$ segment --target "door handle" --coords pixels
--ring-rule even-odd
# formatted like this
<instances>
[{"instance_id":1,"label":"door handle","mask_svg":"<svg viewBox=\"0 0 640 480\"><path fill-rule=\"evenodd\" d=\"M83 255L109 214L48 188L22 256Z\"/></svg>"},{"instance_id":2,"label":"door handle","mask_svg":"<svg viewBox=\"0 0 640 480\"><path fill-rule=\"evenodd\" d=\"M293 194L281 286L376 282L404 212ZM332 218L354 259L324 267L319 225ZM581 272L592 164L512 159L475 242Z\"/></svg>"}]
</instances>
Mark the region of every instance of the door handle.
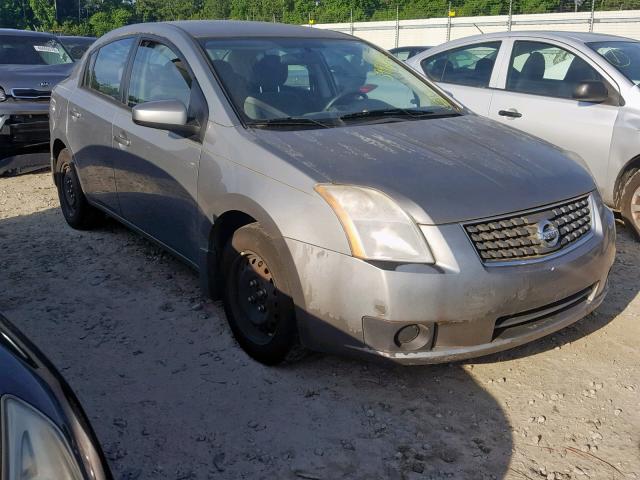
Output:
<instances>
[{"instance_id":1,"label":"door handle","mask_svg":"<svg viewBox=\"0 0 640 480\"><path fill-rule=\"evenodd\" d=\"M522 114L517 111L518 110L512 109L508 109L506 110L500 110L498 111L498 115L511 118L518 118L522 117Z\"/></svg>"},{"instance_id":2,"label":"door handle","mask_svg":"<svg viewBox=\"0 0 640 480\"><path fill-rule=\"evenodd\" d=\"M74 120L80 119L82 116L82 114L78 111L76 109L72 109L70 113L71 118Z\"/></svg>"},{"instance_id":3,"label":"door handle","mask_svg":"<svg viewBox=\"0 0 640 480\"><path fill-rule=\"evenodd\" d=\"M119 135L114 135L113 140L117 143L123 146L130 146L131 142L127 137L121 134Z\"/></svg>"}]
</instances>

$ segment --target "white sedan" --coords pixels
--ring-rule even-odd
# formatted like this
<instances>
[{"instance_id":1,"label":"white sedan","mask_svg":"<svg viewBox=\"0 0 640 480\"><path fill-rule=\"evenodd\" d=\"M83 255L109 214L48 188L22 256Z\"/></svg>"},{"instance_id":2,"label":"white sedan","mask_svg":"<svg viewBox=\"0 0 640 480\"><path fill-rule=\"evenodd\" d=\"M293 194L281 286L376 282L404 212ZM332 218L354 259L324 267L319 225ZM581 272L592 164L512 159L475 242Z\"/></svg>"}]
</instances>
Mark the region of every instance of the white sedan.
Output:
<instances>
[{"instance_id":1,"label":"white sedan","mask_svg":"<svg viewBox=\"0 0 640 480\"><path fill-rule=\"evenodd\" d=\"M572 153L589 168L606 203L619 212L640 237L640 88L640 42L622 37L590 33L562 32L504 32L468 37L443 44L410 58L407 63L440 86L477 114L488 117L546 140Z\"/></svg>"}]
</instances>

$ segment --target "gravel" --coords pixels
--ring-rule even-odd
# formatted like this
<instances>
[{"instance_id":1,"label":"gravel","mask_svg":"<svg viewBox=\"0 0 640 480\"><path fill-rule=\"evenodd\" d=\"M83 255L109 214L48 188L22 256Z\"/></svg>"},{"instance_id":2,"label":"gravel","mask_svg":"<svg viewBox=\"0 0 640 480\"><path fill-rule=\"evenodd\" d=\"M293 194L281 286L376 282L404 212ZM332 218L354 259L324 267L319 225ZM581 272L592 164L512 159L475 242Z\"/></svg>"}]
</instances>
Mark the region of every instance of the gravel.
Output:
<instances>
[{"instance_id":1,"label":"gravel","mask_svg":"<svg viewBox=\"0 0 640 480\"><path fill-rule=\"evenodd\" d=\"M197 275L167 253L112 221L92 232L75 232L64 223L49 173L0 180L0 310L29 335L62 371L80 398L101 441L116 479L379 479L640 479L639 437L640 433L640 356L637 343L640 336L640 246L621 225L618 229L618 258L611 274L611 293L597 312L559 333L517 349L470 362L426 367L387 367L317 353L288 367L266 368L249 359L232 340L221 305L200 296Z\"/></svg>"}]
</instances>

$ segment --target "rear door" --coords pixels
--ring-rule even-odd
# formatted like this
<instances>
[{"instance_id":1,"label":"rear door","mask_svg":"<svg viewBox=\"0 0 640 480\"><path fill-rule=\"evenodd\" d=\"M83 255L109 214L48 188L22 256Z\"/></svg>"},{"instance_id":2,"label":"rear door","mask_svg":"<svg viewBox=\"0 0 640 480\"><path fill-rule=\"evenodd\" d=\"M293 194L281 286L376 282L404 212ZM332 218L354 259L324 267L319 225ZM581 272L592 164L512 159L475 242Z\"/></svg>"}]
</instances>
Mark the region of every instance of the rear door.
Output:
<instances>
[{"instance_id":1,"label":"rear door","mask_svg":"<svg viewBox=\"0 0 640 480\"><path fill-rule=\"evenodd\" d=\"M197 258L197 183L199 163L202 149L201 137L197 135L188 137L175 132L137 125L132 120L131 108L142 103L161 100L180 100L187 108L190 122L206 128L208 108L201 90L184 58L179 51L165 40L153 38L142 38L133 56L126 96L128 108L117 110L113 122L113 133L118 152L115 162L116 183L123 218L188 260L195 263Z\"/></svg>"},{"instance_id":2,"label":"rear door","mask_svg":"<svg viewBox=\"0 0 640 480\"><path fill-rule=\"evenodd\" d=\"M619 110L619 95L614 82L595 64L567 45L545 40L523 38L514 40L511 50L508 65L501 80L503 88L495 90L489 116L493 119L531 134L578 155L585 161L600 187L605 187L602 183L606 178L609 150L614 126ZM604 82L610 92L610 99L602 103L581 102L573 99L573 92L578 82L595 80Z\"/></svg>"},{"instance_id":3,"label":"rear door","mask_svg":"<svg viewBox=\"0 0 640 480\"><path fill-rule=\"evenodd\" d=\"M121 101L123 76L128 60L130 51L134 43L134 38L124 38L105 45L92 53L88 62L80 85L71 96L68 111L68 136L69 146L74 156L74 161L80 177L84 191L91 200L101 204L114 212L119 213L119 209L113 170L114 156L112 141L112 121L116 112L125 108Z\"/></svg>"},{"instance_id":4,"label":"rear door","mask_svg":"<svg viewBox=\"0 0 640 480\"><path fill-rule=\"evenodd\" d=\"M487 115L490 105L493 92L490 88L495 71L502 41L488 41L475 43L437 53L422 60L419 66L426 76L437 83L458 101L479 115Z\"/></svg>"}]
</instances>

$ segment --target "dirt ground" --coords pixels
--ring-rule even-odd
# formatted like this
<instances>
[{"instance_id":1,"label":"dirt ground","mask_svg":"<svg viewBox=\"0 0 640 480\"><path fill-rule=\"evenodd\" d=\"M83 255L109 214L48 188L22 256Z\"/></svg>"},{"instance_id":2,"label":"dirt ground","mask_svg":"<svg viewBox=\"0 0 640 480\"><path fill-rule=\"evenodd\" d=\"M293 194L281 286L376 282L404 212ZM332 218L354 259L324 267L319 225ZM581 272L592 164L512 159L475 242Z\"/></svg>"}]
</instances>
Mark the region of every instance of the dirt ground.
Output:
<instances>
[{"instance_id":1,"label":"dirt ground","mask_svg":"<svg viewBox=\"0 0 640 480\"><path fill-rule=\"evenodd\" d=\"M173 257L112 221L95 232L75 232L64 223L49 173L0 180L0 310L31 337L57 365L80 397L104 448L116 479L448 479L640 479L640 245L619 225L618 257L612 273L610 294L597 312L559 333L512 351L462 364L420 367L386 367L316 353L292 367L266 368L249 359L232 340L221 306L201 298L196 275Z\"/></svg>"}]
</instances>

